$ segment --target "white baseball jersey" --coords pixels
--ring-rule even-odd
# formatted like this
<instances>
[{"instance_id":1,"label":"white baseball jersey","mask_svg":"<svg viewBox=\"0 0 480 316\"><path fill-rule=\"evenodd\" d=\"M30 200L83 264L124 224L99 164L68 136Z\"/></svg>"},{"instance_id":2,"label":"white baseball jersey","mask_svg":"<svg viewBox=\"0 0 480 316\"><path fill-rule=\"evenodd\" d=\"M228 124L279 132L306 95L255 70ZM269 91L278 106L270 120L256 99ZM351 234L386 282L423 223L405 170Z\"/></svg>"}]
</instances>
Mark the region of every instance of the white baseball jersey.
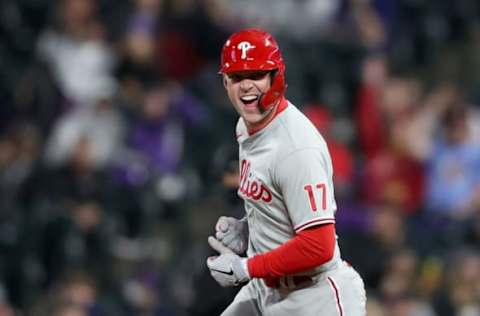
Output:
<instances>
[{"instance_id":1,"label":"white baseball jersey","mask_svg":"<svg viewBox=\"0 0 480 316\"><path fill-rule=\"evenodd\" d=\"M335 222L336 205L332 177L332 165L326 142L313 125L296 107L289 103L286 109L264 128L253 135L249 135L243 119L239 120L236 128L240 159L240 185L238 191L239 196L244 199L249 229L249 246L247 252L249 257L275 249L294 237L296 233L309 227ZM241 289L233 301L222 314L222 316L258 316L262 315L275 316L364 316L366 299L363 281L356 271L340 259L340 251L336 242L333 258L328 262L316 268L297 274L310 276L316 281L305 288L270 288L260 279L253 279Z\"/></svg>"},{"instance_id":2,"label":"white baseball jersey","mask_svg":"<svg viewBox=\"0 0 480 316\"><path fill-rule=\"evenodd\" d=\"M323 224L335 223L336 206L332 176L332 164L326 142L313 125L295 106L290 104L267 127L249 137L243 118L238 121L236 132L239 145L240 177L239 196L244 199L249 228L249 245L247 253L249 257L275 249L294 237L296 233L310 227ZM340 254L336 244L333 260L310 272L315 273L328 269L328 266L339 260ZM305 271L300 274L311 274Z\"/></svg>"}]
</instances>

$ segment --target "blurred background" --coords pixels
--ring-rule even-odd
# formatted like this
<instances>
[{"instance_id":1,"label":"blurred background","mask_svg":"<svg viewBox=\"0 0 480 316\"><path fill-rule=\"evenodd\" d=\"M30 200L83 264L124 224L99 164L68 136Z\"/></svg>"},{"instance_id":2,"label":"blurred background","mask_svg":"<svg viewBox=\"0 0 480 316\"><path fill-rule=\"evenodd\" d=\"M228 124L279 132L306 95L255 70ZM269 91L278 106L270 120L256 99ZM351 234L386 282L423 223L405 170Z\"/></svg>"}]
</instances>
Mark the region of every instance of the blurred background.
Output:
<instances>
[{"instance_id":1,"label":"blurred background","mask_svg":"<svg viewBox=\"0 0 480 316\"><path fill-rule=\"evenodd\" d=\"M480 21L480 3L476 0L127 0L1 0L0 5L0 316L129 316L218 315L232 299L237 289L221 289L208 274L204 260L212 253L206 242L219 215L242 217L243 207L235 192L238 181L237 144L233 136L237 116L227 100L218 73L220 48L229 34L245 27L260 26L271 32L281 45L287 66L288 98L304 112L327 139L333 160L337 205L337 230L343 255L362 274L368 291L368 316L480 316Z\"/></svg>"}]
</instances>

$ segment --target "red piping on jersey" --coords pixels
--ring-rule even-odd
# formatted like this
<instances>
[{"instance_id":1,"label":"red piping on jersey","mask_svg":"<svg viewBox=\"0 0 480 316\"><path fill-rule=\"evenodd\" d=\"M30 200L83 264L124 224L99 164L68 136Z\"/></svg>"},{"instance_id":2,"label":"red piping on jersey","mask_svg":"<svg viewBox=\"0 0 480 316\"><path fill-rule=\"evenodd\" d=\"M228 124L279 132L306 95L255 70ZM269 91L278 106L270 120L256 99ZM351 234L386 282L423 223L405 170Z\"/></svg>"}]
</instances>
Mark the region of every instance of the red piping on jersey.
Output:
<instances>
[{"instance_id":1,"label":"red piping on jersey","mask_svg":"<svg viewBox=\"0 0 480 316\"><path fill-rule=\"evenodd\" d=\"M288 101L284 98L286 97L282 97L279 102L279 105L275 108L272 110L276 112L272 116L268 117L267 115L267 118L265 122L261 122L260 126L250 127L247 126L247 129L250 137L264 128L276 117L287 108L288 104Z\"/></svg>"},{"instance_id":2,"label":"red piping on jersey","mask_svg":"<svg viewBox=\"0 0 480 316\"><path fill-rule=\"evenodd\" d=\"M335 246L335 228L334 224L320 225L301 231L293 238L274 250L253 257L247 260L247 264L250 276L256 278L265 278L267 279L289 275L310 269L330 261L333 257Z\"/></svg>"},{"instance_id":3,"label":"red piping on jersey","mask_svg":"<svg viewBox=\"0 0 480 316\"><path fill-rule=\"evenodd\" d=\"M333 224L335 223L335 219L333 217L331 218L324 218L311 220L296 227L294 229L297 233L309 227L315 226L321 224L327 224L331 223Z\"/></svg>"},{"instance_id":4,"label":"red piping on jersey","mask_svg":"<svg viewBox=\"0 0 480 316\"><path fill-rule=\"evenodd\" d=\"M343 313L343 309L340 298L338 287L335 282L331 277L327 277L327 279L329 283L332 288L335 295L337 307L339 312L339 315L341 316L345 315Z\"/></svg>"}]
</instances>

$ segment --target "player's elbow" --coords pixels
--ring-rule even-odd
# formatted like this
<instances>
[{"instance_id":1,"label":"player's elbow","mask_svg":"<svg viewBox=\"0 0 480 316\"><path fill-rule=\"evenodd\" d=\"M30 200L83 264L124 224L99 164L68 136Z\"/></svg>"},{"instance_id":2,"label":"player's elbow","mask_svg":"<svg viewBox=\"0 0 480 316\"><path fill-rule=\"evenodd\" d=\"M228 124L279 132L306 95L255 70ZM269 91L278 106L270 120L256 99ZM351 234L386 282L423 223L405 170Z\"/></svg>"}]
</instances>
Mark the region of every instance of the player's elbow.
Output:
<instances>
[{"instance_id":1,"label":"player's elbow","mask_svg":"<svg viewBox=\"0 0 480 316\"><path fill-rule=\"evenodd\" d=\"M329 244L331 243L323 243L322 245L317 248L314 254L315 258L315 264L316 266L325 264L326 263L333 259L335 250L335 243Z\"/></svg>"},{"instance_id":2,"label":"player's elbow","mask_svg":"<svg viewBox=\"0 0 480 316\"><path fill-rule=\"evenodd\" d=\"M332 224L328 224L324 229L322 236L323 236L322 241L322 245L323 245L321 253L322 253L322 264L327 262L333 259L335 251L336 241L334 225Z\"/></svg>"},{"instance_id":3,"label":"player's elbow","mask_svg":"<svg viewBox=\"0 0 480 316\"><path fill-rule=\"evenodd\" d=\"M333 259L334 255L334 253L335 249L334 244L327 247L325 247L325 249L320 259L321 263L319 264L323 264L327 262L328 262Z\"/></svg>"}]
</instances>

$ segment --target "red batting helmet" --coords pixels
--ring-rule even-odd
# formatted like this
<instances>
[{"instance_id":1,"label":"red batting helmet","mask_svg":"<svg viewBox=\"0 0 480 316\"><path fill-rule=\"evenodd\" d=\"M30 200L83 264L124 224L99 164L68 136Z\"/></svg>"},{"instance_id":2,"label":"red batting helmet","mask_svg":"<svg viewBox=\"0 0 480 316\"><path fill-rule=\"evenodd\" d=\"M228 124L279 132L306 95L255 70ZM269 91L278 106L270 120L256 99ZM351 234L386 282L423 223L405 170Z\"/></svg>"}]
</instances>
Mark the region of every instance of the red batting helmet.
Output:
<instances>
[{"instance_id":1,"label":"red batting helmet","mask_svg":"<svg viewBox=\"0 0 480 316\"><path fill-rule=\"evenodd\" d=\"M259 29L246 29L233 34L229 38L225 43L222 50L220 74L230 74L235 72L248 71L275 71L273 78L271 87L260 99L259 104L262 109L267 109L276 104L279 99L283 96L286 89L285 78L285 67L280 49L276 41L271 34Z\"/></svg>"}]
</instances>

